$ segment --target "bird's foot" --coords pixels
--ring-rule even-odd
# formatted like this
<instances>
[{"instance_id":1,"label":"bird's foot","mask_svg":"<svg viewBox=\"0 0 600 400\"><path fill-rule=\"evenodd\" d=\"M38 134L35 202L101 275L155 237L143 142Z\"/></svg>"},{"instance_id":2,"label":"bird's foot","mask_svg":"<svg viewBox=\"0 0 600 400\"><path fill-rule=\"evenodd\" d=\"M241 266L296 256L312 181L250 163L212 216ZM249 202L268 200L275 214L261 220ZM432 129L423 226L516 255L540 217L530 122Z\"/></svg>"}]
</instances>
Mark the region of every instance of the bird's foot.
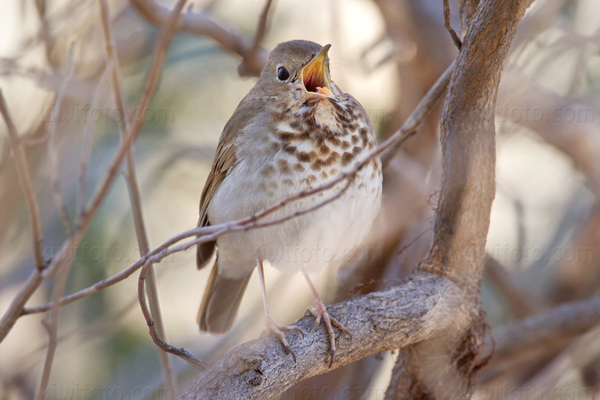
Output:
<instances>
[{"instance_id":1,"label":"bird's foot","mask_svg":"<svg viewBox=\"0 0 600 400\"><path fill-rule=\"evenodd\" d=\"M323 303L318 298L316 302L316 307L308 307L306 311L305 316L309 313L316 318L311 330L321 324L321 319L325 325L329 335L331 345L330 349L331 359L329 365L330 369L335 359L336 352L335 335L333 328L334 325L352 340L352 336L348 329L328 313Z\"/></svg>"},{"instance_id":2,"label":"bird's foot","mask_svg":"<svg viewBox=\"0 0 600 400\"><path fill-rule=\"evenodd\" d=\"M273 319L268 315L265 320L265 325L267 331L274 334L279 338L283 345L285 349L287 354L291 354L295 364L296 362L296 358L285 336L284 332L294 331L300 333L303 339L304 338L304 334L300 328L294 326L288 325L279 325L275 323Z\"/></svg>"}]
</instances>

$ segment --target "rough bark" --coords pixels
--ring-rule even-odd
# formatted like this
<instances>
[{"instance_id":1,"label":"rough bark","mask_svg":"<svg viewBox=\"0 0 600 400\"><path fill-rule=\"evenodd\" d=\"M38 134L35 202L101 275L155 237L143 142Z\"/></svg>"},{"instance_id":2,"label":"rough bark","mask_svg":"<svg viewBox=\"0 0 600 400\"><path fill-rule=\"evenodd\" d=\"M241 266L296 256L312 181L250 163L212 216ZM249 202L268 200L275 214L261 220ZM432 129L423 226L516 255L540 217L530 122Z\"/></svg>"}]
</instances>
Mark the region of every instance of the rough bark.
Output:
<instances>
[{"instance_id":1,"label":"rough bark","mask_svg":"<svg viewBox=\"0 0 600 400\"><path fill-rule=\"evenodd\" d=\"M473 392L474 378L482 363L479 353L485 330L485 320L480 307L480 287L491 206L495 192L495 142L494 109L502 65L519 22L531 0L514 1L488 0L480 3L460 52L456 71L451 80L442 119L443 181L434 224L434 240L428 256L420 265L416 275L398 287L362 297L329 307L330 313L340 320L353 334L352 342L339 337L339 355L334 366L338 367L377 352L416 345L419 366L427 375L422 382L429 392L440 398L469 398ZM298 381L328 370L327 343L324 330L318 329L317 335L306 334L304 339L290 335L290 341L298 363L293 363L291 356L286 356L278 340L269 336L240 346L224 356L199 376L183 395L182 399L230 398L263 399L273 398ZM307 331L312 319L301 319L295 325ZM442 362L430 363L436 358Z\"/></svg>"},{"instance_id":2,"label":"rough bark","mask_svg":"<svg viewBox=\"0 0 600 400\"><path fill-rule=\"evenodd\" d=\"M382 292L373 293L328 307L328 311L349 329L353 340L341 336L337 337L338 351L333 369L363 358L370 354L399 348L422 341L441 331L450 332L456 330L455 322L464 320L465 316L460 305L465 299L461 291L450 281L445 278L428 275L414 275L402 285ZM295 364L291 355L287 356L277 336L269 335L242 345L226 354L198 377L182 394L181 399L270 399L280 394L300 380L329 371L328 341L325 330L321 327L309 332L315 318L305 317L291 324L305 331L305 338L297 334L288 334L288 340L297 359Z\"/></svg>"}]
</instances>

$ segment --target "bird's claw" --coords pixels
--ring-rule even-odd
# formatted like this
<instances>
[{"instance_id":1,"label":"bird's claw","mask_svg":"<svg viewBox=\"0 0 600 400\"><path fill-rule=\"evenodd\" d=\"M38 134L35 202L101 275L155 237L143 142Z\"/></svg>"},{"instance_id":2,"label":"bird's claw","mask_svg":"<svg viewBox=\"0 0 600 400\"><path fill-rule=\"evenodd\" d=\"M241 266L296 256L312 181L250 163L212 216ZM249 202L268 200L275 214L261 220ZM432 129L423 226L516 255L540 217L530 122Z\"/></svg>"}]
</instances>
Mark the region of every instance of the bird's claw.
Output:
<instances>
[{"instance_id":1,"label":"bird's claw","mask_svg":"<svg viewBox=\"0 0 600 400\"><path fill-rule=\"evenodd\" d=\"M296 357L289 344L285 336L284 332L294 331L300 333L304 340L304 335L303 331L299 328L294 326L284 325L279 325L274 322L272 318L267 317L265 321L266 328L268 332L275 334L280 340L284 347L287 354L291 354L295 364L296 362Z\"/></svg>"},{"instance_id":2,"label":"bird's claw","mask_svg":"<svg viewBox=\"0 0 600 400\"><path fill-rule=\"evenodd\" d=\"M331 368L335 359L336 352L335 337L333 326L337 327L347 337L351 340L352 336L348 329L328 313L325 307L322 303L318 302L317 303L316 307L308 307L304 315L310 314L315 317L315 322L311 328L311 332L316 326L320 325L322 320L326 327L330 340L331 347L330 348L331 360L330 358L329 368Z\"/></svg>"}]
</instances>

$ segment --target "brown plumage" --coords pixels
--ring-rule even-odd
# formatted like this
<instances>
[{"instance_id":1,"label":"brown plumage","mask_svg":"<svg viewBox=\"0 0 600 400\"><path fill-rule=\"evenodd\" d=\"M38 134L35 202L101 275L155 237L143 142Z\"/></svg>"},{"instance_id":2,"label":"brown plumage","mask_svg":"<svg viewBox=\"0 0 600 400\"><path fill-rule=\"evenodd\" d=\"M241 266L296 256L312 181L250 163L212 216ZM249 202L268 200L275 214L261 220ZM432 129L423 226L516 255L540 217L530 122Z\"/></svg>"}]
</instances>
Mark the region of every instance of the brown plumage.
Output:
<instances>
[{"instance_id":1,"label":"brown plumage","mask_svg":"<svg viewBox=\"0 0 600 400\"><path fill-rule=\"evenodd\" d=\"M339 89L330 79L327 54L329 47L306 41L293 41L279 44L273 51L257 83L239 105L223 130L212 166L201 197L199 227L222 223L250 216L300 191L316 187L353 168L375 145L373 128L365 111L353 97ZM198 245L197 268L207 266L216 250L217 254L197 317L202 332L224 333L231 328L252 271L258 266L264 296L263 260L286 272L302 271L313 292L317 306L311 310L319 322L322 317L330 336L333 356L335 345L332 324L345 331L347 330L328 314L308 277L308 271L317 271L326 265L343 263L345 254L356 247L366 235L379 208L381 199L381 163L377 157L358 173L351 186L338 200L315 211L271 227L222 235L215 241ZM343 182L321 193L287 205L264 219L271 220L310 206L342 189ZM283 332L289 328L275 324L270 317L265 297L266 326L280 338L287 351L291 351ZM323 255L304 260L297 255L308 250L321 250L332 256L328 261Z\"/></svg>"}]
</instances>

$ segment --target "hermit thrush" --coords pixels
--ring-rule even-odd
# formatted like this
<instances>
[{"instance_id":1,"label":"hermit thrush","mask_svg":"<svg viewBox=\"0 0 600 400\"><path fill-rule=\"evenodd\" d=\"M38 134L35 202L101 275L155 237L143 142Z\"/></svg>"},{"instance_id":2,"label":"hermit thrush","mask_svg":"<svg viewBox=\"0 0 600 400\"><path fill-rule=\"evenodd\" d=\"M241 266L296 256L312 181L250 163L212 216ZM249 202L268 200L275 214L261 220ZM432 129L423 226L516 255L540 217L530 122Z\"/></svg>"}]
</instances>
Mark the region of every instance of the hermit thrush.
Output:
<instances>
[{"instance_id":1,"label":"hermit thrush","mask_svg":"<svg viewBox=\"0 0 600 400\"><path fill-rule=\"evenodd\" d=\"M240 103L222 132L213 164L201 196L199 226L223 223L243 218L270 207L291 195L317 187L354 168L376 145L373 127L364 109L353 97L339 89L330 78L327 53L330 47L306 41L291 41L280 44L272 51L257 83ZM263 267L264 261L285 272L303 272L317 304L307 310L316 317L315 327L323 320L331 341L331 364L336 356L335 336L332 324L349 335L345 327L328 314L307 273L316 272L326 265L339 265L347 254L357 247L367 234L380 207L382 180L380 160L376 157L357 173L348 189L336 200L310 212L272 226L222 235L216 241L200 244L197 251L197 266L202 269L210 261L216 249L217 253L197 317L201 332L226 333L232 325L253 269L258 266L268 330L277 335L289 354L291 350L284 333L292 328L275 324L269 313L265 290ZM273 220L312 206L338 193L346 183L341 182L327 190L288 204L268 216L263 221Z\"/></svg>"}]
</instances>

